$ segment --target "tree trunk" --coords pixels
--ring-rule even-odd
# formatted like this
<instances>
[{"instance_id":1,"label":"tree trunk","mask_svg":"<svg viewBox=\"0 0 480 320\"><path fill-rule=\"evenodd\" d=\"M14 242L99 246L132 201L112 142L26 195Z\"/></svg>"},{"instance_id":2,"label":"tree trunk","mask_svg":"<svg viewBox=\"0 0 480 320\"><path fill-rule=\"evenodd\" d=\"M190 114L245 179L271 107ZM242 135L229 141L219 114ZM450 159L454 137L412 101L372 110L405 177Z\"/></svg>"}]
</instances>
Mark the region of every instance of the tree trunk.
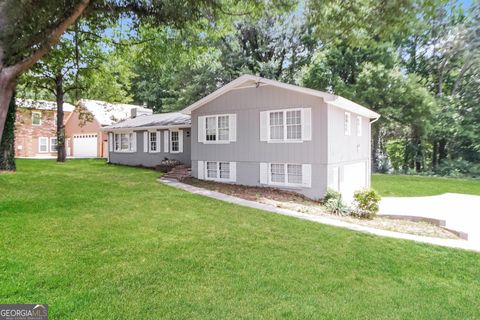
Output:
<instances>
[{"instance_id":1,"label":"tree trunk","mask_svg":"<svg viewBox=\"0 0 480 320\"><path fill-rule=\"evenodd\" d=\"M9 108L10 101L14 91L15 85L15 79L4 69L0 69L0 140L1 142L5 126L5 122Z\"/></svg>"},{"instance_id":2,"label":"tree trunk","mask_svg":"<svg viewBox=\"0 0 480 320\"><path fill-rule=\"evenodd\" d=\"M447 142L445 138L441 138L443 139L440 139L438 149L438 162L441 163L441 161L447 158L447 150L446 146Z\"/></svg>"},{"instance_id":3,"label":"tree trunk","mask_svg":"<svg viewBox=\"0 0 480 320\"><path fill-rule=\"evenodd\" d=\"M438 161L438 141L436 140L434 140L432 144L432 170L435 171L437 167Z\"/></svg>"},{"instance_id":4,"label":"tree trunk","mask_svg":"<svg viewBox=\"0 0 480 320\"><path fill-rule=\"evenodd\" d=\"M57 113L57 162L65 162L66 158L65 137L64 114L63 108L64 100L63 75L59 74L56 78L56 90L55 88L56 93Z\"/></svg>"},{"instance_id":5,"label":"tree trunk","mask_svg":"<svg viewBox=\"0 0 480 320\"><path fill-rule=\"evenodd\" d=\"M15 95L13 94L10 101L9 107L1 142L0 145L0 170L5 171L16 171L15 154L15 128L16 110Z\"/></svg>"}]
</instances>

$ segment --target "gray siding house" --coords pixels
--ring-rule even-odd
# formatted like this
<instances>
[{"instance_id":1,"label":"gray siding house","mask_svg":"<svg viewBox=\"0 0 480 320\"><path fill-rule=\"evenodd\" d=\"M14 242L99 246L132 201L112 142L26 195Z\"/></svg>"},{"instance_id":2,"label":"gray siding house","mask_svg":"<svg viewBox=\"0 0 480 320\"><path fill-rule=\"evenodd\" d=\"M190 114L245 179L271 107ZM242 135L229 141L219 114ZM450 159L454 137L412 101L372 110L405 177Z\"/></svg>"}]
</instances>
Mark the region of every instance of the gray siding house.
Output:
<instances>
[{"instance_id":1,"label":"gray siding house","mask_svg":"<svg viewBox=\"0 0 480 320\"><path fill-rule=\"evenodd\" d=\"M163 113L165 114L142 115L128 119L119 123L103 128L108 134L109 151L108 162L113 163L135 166L153 167L159 164L164 159L173 159L178 160L189 166L191 165L190 150L191 143L190 136L190 116L179 113Z\"/></svg>"},{"instance_id":2,"label":"gray siding house","mask_svg":"<svg viewBox=\"0 0 480 320\"><path fill-rule=\"evenodd\" d=\"M184 109L179 113L137 117L118 124L121 128L106 127L106 131L131 130L135 132L145 132L145 122L154 117L182 119L181 129L183 133L183 154L164 153L152 156L146 149L123 153L111 151L109 162L136 165L152 166L165 157L178 159L192 167L192 176L201 179L255 186L267 186L294 191L315 199L322 198L328 187L340 191L347 201L351 199L355 190L370 186L370 127L372 122L379 118L378 114L349 100L330 94L249 75L244 75ZM165 121L152 126L148 129L170 133L175 123ZM137 134L136 143L141 146L143 134ZM117 136L115 136L112 150L117 150ZM141 127L134 127L132 121L142 122Z\"/></svg>"}]
</instances>

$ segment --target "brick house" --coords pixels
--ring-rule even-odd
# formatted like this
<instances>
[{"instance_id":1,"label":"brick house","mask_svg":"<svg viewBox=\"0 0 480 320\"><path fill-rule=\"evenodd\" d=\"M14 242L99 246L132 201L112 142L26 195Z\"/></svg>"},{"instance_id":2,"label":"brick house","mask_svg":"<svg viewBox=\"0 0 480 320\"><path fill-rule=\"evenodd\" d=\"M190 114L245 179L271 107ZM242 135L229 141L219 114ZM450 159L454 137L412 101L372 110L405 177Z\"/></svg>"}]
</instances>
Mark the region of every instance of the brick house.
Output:
<instances>
[{"instance_id":1,"label":"brick house","mask_svg":"<svg viewBox=\"0 0 480 320\"><path fill-rule=\"evenodd\" d=\"M56 103L51 101L26 99L16 99L17 109L15 127L15 151L16 157L38 158L56 157L56 118L57 114L56 109ZM65 102L64 107L65 115L64 119L68 119L74 110L74 106Z\"/></svg>"},{"instance_id":2,"label":"brick house","mask_svg":"<svg viewBox=\"0 0 480 320\"><path fill-rule=\"evenodd\" d=\"M66 151L68 157L85 158L106 157L108 153L106 133L102 132L101 128L129 118L134 113L139 115L146 114L152 114L152 110L140 106L124 104L116 104L100 101L82 99L74 106L68 103L64 103L64 119L66 138ZM15 143L16 157L33 158L51 158L56 157L56 103L52 101L25 99L17 99L17 109L15 129Z\"/></svg>"}]
</instances>

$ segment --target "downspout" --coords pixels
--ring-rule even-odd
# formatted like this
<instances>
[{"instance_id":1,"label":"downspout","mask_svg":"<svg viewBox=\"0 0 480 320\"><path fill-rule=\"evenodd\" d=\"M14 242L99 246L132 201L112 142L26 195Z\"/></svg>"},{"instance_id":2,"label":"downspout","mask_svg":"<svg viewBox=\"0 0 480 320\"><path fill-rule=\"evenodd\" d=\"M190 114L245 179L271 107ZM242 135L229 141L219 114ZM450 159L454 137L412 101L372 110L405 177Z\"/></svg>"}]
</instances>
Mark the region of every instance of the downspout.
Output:
<instances>
[{"instance_id":1,"label":"downspout","mask_svg":"<svg viewBox=\"0 0 480 320\"><path fill-rule=\"evenodd\" d=\"M372 168L371 170L372 164L372 159L371 140L371 125L377 121L379 120L380 116L379 116L368 123L370 123L369 133L370 135L370 148L369 152L368 171L368 188L371 188L371 184Z\"/></svg>"}]
</instances>

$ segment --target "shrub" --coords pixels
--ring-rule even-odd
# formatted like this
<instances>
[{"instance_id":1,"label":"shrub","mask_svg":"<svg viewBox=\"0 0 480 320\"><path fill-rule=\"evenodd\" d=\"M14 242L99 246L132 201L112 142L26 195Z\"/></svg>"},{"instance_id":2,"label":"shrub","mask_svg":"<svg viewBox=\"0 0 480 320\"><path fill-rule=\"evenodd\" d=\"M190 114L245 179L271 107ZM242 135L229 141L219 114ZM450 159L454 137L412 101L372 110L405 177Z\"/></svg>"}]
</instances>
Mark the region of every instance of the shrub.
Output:
<instances>
[{"instance_id":1,"label":"shrub","mask_svg":"<svg viewBox=\"0 0 480 320\"><path fill-rule=\"evenodd\" d=\"M359 190L354 193L354 209L352 213L355 216L362 218L373 219L377 214L379 210L379 203L381 199L380 195L376 191L372 189L362 189L364 190Z\"/></svg>"},{"instance_id":2,"label":"shrub","mask_svg":"<svg viewBox=\"0 0 480 320\"><path fill-rule=\"evenodd\" d=\"M329 213L330 213L338 215L346 215L350 213L348 207L343 203L341 193L338 192L332 189L327 189L327 191L324 198L323 199L323 203Z\"/></svg>"}]
</instances>

